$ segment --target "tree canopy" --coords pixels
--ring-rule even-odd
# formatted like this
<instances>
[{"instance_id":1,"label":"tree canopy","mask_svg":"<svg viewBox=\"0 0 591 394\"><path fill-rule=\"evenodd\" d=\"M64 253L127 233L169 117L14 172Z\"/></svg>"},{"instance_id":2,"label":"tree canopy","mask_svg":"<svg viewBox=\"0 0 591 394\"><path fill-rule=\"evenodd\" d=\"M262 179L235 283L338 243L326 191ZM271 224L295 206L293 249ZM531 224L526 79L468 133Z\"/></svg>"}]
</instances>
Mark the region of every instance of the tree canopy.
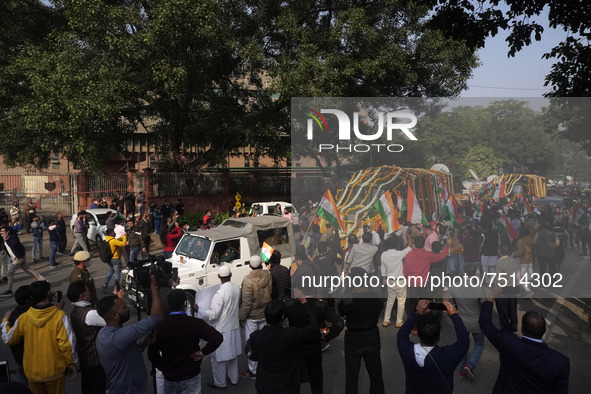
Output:
<instances>
[{"instance_id":1,"label":"tree canopy","mask_svg":"<svg viewBox=\"0 0 591 394\"><path fill-rule=\"evenodd\" d=\"M544 111L533 111L524 101L510 100L495 101L484 107L480 106L473 107L459 106L435 116L426 119L420 124L419 133L424 151L425 165L430 166L436 163L442 163L448 166L451 172L462 179L471 178L469 169L473 170L481 177L503 173L531 173L545 176L555 167L558 153L557 144L557 128L545 122L546 116Z\"/></svg>"},{"instance_id":2,"label":"tree canopy","mask_svg":"<svg viewBox=\"0 0 591 394\"><path fill-rule=\"evenodd\" d=\"M532 19L548 9L550 26L568 30L568 38L546 56L558 59L546 80L555 95L588 96L590 91L589 9L584 2L542 1L426 0L422 1L392 0L363 1L355 0L239 0L230 2L217 0L4 0L0 7L0 130L4 137L0 152L8 164L44 166L52 153L64 155L79 168L98 171L109 156L122 151L125 140L142 125L168 155L171 169L193 169L225 162L227 155L246 145L254 147L256 156L288 157L289 111L291 97L409 97L414 96L455 97L460 94L477 63L475 52L485 44L486 37L497 34L500 29L511 29L508 41L510 56L543 35L543 28ZM591 150L591 140L581 122L560 128L565 135ZM467 151L479 141L470 135L457 136L459 145ZM404 155L415 164L422 159L423 150L413 147ZM535 162L515 162L515 158L503 163L509 166L536 167ZM187 146L202 146L198 154L188 152ZM510 127L500 119L499 131Z\"/></svg>"},{"instance_id":3,"label":"tree canopy","mask_svg":"<svg viewBox=\"0 0 591 394\"><path fill-rule=\"evenodd\" d=\"M401 0L359 1L298 1L140 0L113 1L99 0L52 0L48 2L28 0L27 7L20 7L17 0L8 0L0 23L20 20L32 10L44 16L26 21L18 30L7 25L3 36L16 36L17 42L2 41L10 54L2 59L1 79L8 81L0 93L4 114L0 126L5 138L0 150L9 164L45 165L51 153L63 154L79 168L98 169L109 154L121 151L123 143L141 124L168 153L172 167L194 168L224 162L228 154L242 146L253 145L258 155L267 153L276 157L289 156L289 146L281 136L289 133L289 101L294 96L456 96L462 91L476 61L474 53L462 40L449 38L437 29L426 27L431 13L427 5ZM198 155L191 155L184 148L193 145L204 147ZM17 101L10 92L21 90Z\"/></svg>"}]
</instances>

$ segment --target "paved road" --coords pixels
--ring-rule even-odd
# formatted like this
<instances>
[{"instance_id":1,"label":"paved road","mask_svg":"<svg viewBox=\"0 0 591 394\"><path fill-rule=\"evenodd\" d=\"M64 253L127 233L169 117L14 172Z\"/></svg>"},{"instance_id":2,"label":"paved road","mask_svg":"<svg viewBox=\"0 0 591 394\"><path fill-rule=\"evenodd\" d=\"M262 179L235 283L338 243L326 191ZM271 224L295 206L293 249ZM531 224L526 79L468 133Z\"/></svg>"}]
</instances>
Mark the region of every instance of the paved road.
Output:
<instances>
[{"instance_id":1,"label":"paved road","mask_svg":"<svg viewBox=\"0 0 591 394\"><path fill-rule=\"evenodd\" d=\"M536 298L529 300L519 300L520 313L532 309L538 310L546 316L549 324L549 330L545 340L553 347L570 357L571 363L571 393L588 393L591 385L591 330L587 325L587 299L559 299ZM382 358L385 386L388 393L404 393L404 372L396 348L396 328L392 326L386 328L380 327L382 346ZM459 371L455 378L455 393L490 393L498 371L498 354L488 342L475 373L477 377L476 381L464 381L459 378ZM325 393L342 393L344 389L344 362L343 335L331 342L331 347L324 353L323 360ZM588 257L579 257L578 251L567 250L567 258L562 268L569 286L578 286L582 289L590 289L588 281L591 276L591 264ZM52 283L53 287L66 291L68 284L68 277L73 265L70 256L59 256L60 268L50 269L47 262L32 265ZM90 270L100 290L107 268L98 258L95 251ZM253 381L242 379L237 386L229 386L224 392L231 393L255 393ZM444 317L442 339L443 344L454 342L454 333L448 319ZM202 366L203 393L218 391L207 388L205 382L212 378L209 360L207 358ZM74 380L67 382L66 390L68 394L80 393L80 376ZM367 374L362 366L359 393L367 393L369 386ZM8 346L0 345L0 360L7 360L14 365ZM17 273L14 289L23 284L30 283L31 279L23 273ZM13 299L0 299L0 313L4 313L13 307ZM21 239L30 254L31 244L31 236L23 235ZM242 355L239 362L241 371L246 368L246 360ZM155 252L161 250L160 242L154 237ZM302 393L310 393L309 386L302 385ZM45 252L50 251L46 239ZM136 320L133 316L128 325ZM0 285L0 292L5 288ZM69 306L65 309L69 314Z\"/></svg>"}]
</instances>

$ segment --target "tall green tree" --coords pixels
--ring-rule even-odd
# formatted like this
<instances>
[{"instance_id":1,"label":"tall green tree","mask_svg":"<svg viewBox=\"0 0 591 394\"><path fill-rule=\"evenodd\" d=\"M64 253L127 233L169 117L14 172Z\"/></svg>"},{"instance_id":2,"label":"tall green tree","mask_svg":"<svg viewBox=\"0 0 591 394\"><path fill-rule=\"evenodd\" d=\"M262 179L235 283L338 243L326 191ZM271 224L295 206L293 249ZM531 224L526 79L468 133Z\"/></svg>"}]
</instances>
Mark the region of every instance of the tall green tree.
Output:
<instances>
[{"instance_id":1,"label":"tall green tree","mask_svg":"<svg viewBox=\"0 0 591 394\"><path fill-rule=\"evenodd\" d=\"M463 178L470 177L467 169L472 168L480 177L484 174L469 166L477 163L486 157L489 162L489 175L498 173L490 171L496 168L506 173L527 173L545 175L554 167L558 151L556 145L558 129L549 127L545 121L545 114L541 111L536 111L528 107L526 102L515 100L492 101L487 107L476 106L474 107L460 106L427 119L420 124L419 134L428 167L438 162L446 164L455 175ZM490 152L494 152L494 157L490 158Z\"/></svg>"},{"instance_id":2,"label":"tall green tree","mask_svg":"<svg viewBox=\"0 0 591 394\"><path fill-rule=\"evenodd\" d=\"M37 6L64 22L53 27L41 41L23 43L27 50L10 58L10 66L22 75L20 83L27 91L20 101L8 106L9 115L0 122L0 128L9 142L2 145L1 152L14 164L42 164L51 152L64 154L80 168L99 169L109 154L121 151L124 142L141 124L168 153L172 168L221 163L233 149L258 141L257 137L265 127L259 127L264 119L260 108L267 108L272 99L261 89L260 65L248 61L249 49L258 57L257 48L251 41L255 27L245 15L246 11L242 4L212 0L130 0L125 2L93 0L54 0L48 5L35 1ZM191 156L182 147L193 144L205 147L200 154ZM267 135L268 145L272 145L279 135Z\"/></svg>"},{"instance_id":3,"label":"tall green tree","mask_svg":"<svg viewBox=\"0 0 591 394\"><path fill-rule=\"evenodd\" d=\"M461 179L469 179L473 177L469 171L470 170L474 171L476 175L483 179L490 175L494 175L499 174L499 170L503 168L503 159L497 155L492 148L479 145L475 145L468 150L465 156L461 157L458 164L458 169L453 173Z\"/></svg>"},{"instance_id":4,"label":"tall green tree","mask_svg":"<svg viewBox=\"0 0 591 394\"><path fill-rule=\"evenodd\" d=\"M14 51L4 62L2 74L10 70L20 78L8 82L6 90L21 89L23 93L17 101L6 102L0 128L5 138L0 150L10 163L44 165L50 153L64 154L80 168L99 169L110 154L120 152L126 139L141 125L169 152L170 168L196 168L224 162L228 154L245 145L252 145L258 155L289 156L289 147L285 142L290 123L289 104L292 96L456 96L463 90L476 61L473 49L466 45L465 40L450 38L428 23L433 13L428 5L404 0L355 1L345 0L295 1L145 0L108 1L104 0L27 0L29 5L52 17L38 39L26 39L36 27L34 23L25 24L21 42L6 45ZM14 6L19 2L10 0L12 19L21 20L27 9ZM185 148L191 145L203 146L199 154L190 154ZM1 22L10 23L9 16L0 14Z\"/></svg>"},{"instance_id":5,"label":"tall green tree","mask_svg":"<svg viewBox=\"0 0 591 394\"><path fill-rule=\"evenodd\" d=\"M279 95L277 106L288 109L292 97L436 97L455 97L466 88L466 82L477 63L474 51L467 46L463 38L455 39L449 38L436 28L429 28L430 8L422 3L400 0L362 1L338 0L310 1L291 1L268 0L247 2L260 29L261 41L266 43L264 50L265 65L274 81L274 89ZM418 151L409 145L409 149L394 156L386 152L348 157L342 152L337 155L323 154L322 159L328 162L326 167L339 167L341 160L376 164L421 165ZM314 148L319 141L313 143L294 144L294 154L317 157ZM334 135L325 134L326 140L334 142L338 140ZM359 109L352 105L350 113ZM351 144L360 142L352 139ZM360 99L360 106L366 104Z\"/></svg>"}]
</instances>

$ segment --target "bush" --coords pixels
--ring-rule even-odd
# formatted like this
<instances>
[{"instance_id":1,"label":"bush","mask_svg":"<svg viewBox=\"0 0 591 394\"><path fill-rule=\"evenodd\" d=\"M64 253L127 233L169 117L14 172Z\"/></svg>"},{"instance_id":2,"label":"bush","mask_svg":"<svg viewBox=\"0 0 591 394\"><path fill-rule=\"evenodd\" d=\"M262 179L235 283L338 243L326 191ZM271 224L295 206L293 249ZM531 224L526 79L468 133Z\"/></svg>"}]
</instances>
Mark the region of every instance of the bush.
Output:
<instances>
[{"instance_id":1,"label":"bush","mask_svg":"<svg viewBox=\"0 0 591 394\"><path fill-rule=\"evenodd\" d=\"M201 226L204 214L185 214L181 216L180 216L178 220L181 223L185 223L189 224L190 227L195 227L199 228Z\"/></svg>"},{"instance_id":2,"label":"bush","mask_svg":"<svg viewBox=\"0 0 591 394\"><path fill-rule=\"evenodd\" d=\"M226 212L222 213L218 213L218 214L214 216L214 219L217 224L221 224L222 222L230 217L230 214Z\"/></svg>"}]
</instances>

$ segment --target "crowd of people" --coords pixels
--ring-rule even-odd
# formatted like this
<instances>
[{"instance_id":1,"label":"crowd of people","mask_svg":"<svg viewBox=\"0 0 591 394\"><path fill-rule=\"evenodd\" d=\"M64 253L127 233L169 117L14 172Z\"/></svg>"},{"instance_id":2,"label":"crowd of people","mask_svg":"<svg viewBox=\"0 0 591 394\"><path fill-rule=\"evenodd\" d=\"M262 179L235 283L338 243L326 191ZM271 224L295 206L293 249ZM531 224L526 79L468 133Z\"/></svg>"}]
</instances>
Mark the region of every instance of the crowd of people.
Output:
<instances>
[{"instance_id":1,"label":"crowd of people","mask_svg":"<svg viewBox=\"0 0 591 394\"><path fill-rule=\"evenodd\" d=\"M80 369L82 393L146 393L149 375L142 354L145 348L156 374L156 393L199 393L203 384L215 391L239 383L240 377L254 380L257 393L297 393L305 382L314 394L324 392L322 354L344 329L345 393L394 391L384 385L380 339L395 318L398 352L404 368L406 393L453 392L456 373L461 379L475 379L486 336L499 354L500 365L493 393L568 393L570 369L569 359L542 342L547 323L540 313L528 310L522 317L520 330L517 312L518 298L532 297L535 289L517 284L513 286L493 281L482 287L442 287L425 294L416 281L442 273L470 277L486 273L522 274L559 272L566 247L589 246L589 222L568 220L574 216L565 208L539 206L537 213L523 216L519 202L504 204L488 199L478 214L469 202L457 207L461 224L444 215L429 226L403 222L400 230L387 235L379 228L364 226L359 238L351 233L344 249L336 228L314 224L314 208L306 205L299 211L304 235L289 268L281 266L281 254L275 250L267 261L253 255L248 262L251 270L239 286L231 282L232 272L228 265L221 265L218 276L220 286L208 306L194 304L191 294L177 288L173 276L150 273L149 317L127 326L131 313L118 282L124 260L133 265L140 253L149 253L151 234L155 228L147 211L134 213L126 225L115 219L107 227L106 240L112 253L103 291L107 295L110 278L116 279L113 293L100 298L88 267L93 263L83 235L87 225L84 212L80 212L73 229L80 229L72 249L74 265L65 297L28 266L23 246L13 225L0 228L5 252L11 257L6 296L11 296L15 270L20 268L37 279L30 286L20 286L13 295L18 306L5 314L2 324L2 341L11 346L21 382L33 393L64 393L66 370L72 378ZM338 298L321 298L319 289L304 285L303 277L318 275L377 277L385 287L357 286ZM160 233L165 255L182 234L183 224L176 221L163 226ZM440 347L442 314L442 309L455 329L456 342ZM506 215L520 236L513 240L495 224ZM201 364L208 354L214 379L202 383ZM362 360L369 375L370 387L360 387L359 378ZM247 356L247 370L238 371L238 357ZM211 210L203 217L203 226L214 226ZM500 329L492 323L493 304L499 316ZM73 304L69 317L64 312L65 298ZM390 281L386 278L412 278L415 282ZM587 213L589 205L583 200L578 208ZM275 214L283 216L290 213L277 208Z\"/></svg>"}]
</instances>

